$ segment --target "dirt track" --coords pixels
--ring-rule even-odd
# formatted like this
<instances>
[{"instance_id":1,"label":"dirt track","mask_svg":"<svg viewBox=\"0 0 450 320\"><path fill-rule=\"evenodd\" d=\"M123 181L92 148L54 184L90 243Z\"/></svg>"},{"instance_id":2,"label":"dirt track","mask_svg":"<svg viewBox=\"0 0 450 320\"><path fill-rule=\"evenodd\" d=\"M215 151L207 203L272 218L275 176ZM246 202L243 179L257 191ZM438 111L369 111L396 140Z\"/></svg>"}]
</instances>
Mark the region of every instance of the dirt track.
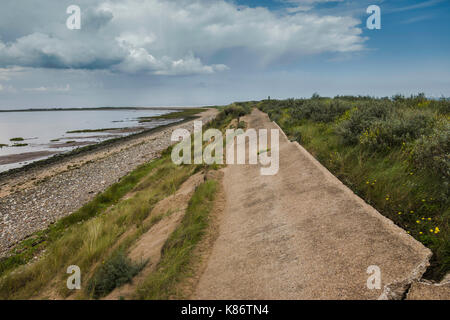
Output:
<instances>
[{"instance_id":1,"label":"dirt track","mask_svg":"<svg viewBox=\"0 0 450 320\"><path fill-rule=\"evenodd\" d=\"M390 284L397 281L407 285L413 279L418 279L426 269L431 252L354 194L322 166L298 144L290 141L280 132L280 170L276 176L260 176L260 165L229 165L225 170L224 184L226 201L218 238L215 243L205 271L200 280L193 297L197 299L376 299L380 297L401 298L406 289ZM251 128L278 128L265 114L256 110L245 118ZM367 269L372 264L381 268L382 289L368 290L366 283L368 278Z\"/></svg>"}]
</instances>

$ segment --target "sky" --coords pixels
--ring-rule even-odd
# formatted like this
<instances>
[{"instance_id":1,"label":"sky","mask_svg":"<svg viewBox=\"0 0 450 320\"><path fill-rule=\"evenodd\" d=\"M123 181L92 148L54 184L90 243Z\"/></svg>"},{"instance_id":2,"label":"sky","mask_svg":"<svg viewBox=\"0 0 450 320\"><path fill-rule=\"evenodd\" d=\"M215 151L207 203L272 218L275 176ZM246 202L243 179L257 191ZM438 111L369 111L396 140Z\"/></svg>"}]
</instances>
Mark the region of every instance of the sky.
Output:
<instances>
[{"instance_id":1,"label":"sky","mask_svg":"<svg viewBox=\"0 0 450 320\"><path fill-rule=\"evenodd\" d=\"M395 94L409 95L423 92L430 97L450 97L450 0L39 0L2 0L0 4L0 109L69 107L180 106L223 105L238 101L272 98L310 97L315 92L323 96L350 95L391 96ZM81 27L78 31L67 28L66 21L70 15L66 11L71 4L81 8ZM381 29L368 30L366 22L370 15L366 10L370 5L378 5L381 11Z\"/></svg>"}]
</instances>

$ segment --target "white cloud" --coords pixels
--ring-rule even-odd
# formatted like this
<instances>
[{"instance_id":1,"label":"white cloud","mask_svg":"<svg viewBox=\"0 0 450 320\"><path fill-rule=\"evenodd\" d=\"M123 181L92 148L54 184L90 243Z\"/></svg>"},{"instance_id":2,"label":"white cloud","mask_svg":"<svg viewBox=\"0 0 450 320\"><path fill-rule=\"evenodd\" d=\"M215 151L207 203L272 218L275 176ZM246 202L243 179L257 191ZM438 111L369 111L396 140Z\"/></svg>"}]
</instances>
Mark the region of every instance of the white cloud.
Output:
<instances>
[{"instance_id":1,"label":"white cloud","mask_svg":"<svg viewBox=\"0 0 450 320\"><path fill-rule=\"evenodd\" d=\"M159 75L209 74L226 70L231 66L222 53L230 50L253 63L258 62L268 64L285 56L299 56L329 52L351 52L363 50L365 40L361 35L360 22L352 17L334 16L321 16L308 12L294 11L286 15L280 15L263 8L238 7L234 4L221 0L176 0L172 1L156 0L103 0L92 1L88 8L82 7L82 29L78 31L70 31L65 28L65 24L50 23L6 43L0 41L0 66L18 66L51 68L104 69L116 72L135 73L147 73ZM299 6L309 6L328 0L293 0ZM42 17L51 21L54 17Z\"/></svg>"}]
</instances>

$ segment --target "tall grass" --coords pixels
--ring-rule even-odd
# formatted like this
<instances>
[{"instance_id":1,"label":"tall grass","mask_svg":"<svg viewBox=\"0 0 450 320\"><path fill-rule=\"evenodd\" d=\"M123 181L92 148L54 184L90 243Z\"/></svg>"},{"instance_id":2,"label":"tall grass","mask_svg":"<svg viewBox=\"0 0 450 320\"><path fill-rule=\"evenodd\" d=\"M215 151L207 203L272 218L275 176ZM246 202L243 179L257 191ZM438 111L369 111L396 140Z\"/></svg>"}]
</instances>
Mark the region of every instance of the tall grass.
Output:
<instances>
[{"instance_id":1,"label":"tall grass","mask_svg":"<svg viewBox=\"0 0 450 320\"><path fill-rule=\"evenodd\" d=\"M94 211L88 210L81 212L82 219L77 215L59 223L68 227L60 232L60 236L47 245L45 254L36 262L21 267L3 277L0 281L0 299L18 299L29 298L39 293L56 279L60 285L56 285L60 294L65 295L69 293L65 288L63 279L67 267L73 264L79 266L83 274L88 274L92 267L108 257L111 249L116 245L123 234L128 230L135 230L126 240L128 245L141 234L145 231L142 224L156 203L174 192L190 175L195 167L190 165L177 166L172 163L170 157L166 156L146 169L155 168L142 177L145 188L136 183L133 196L130 198L119 202L108 210L94 215L89 214ZM108 196L100 196L94 203L99 204L96 208L103 208L101 204L118 199L118 195L107 192ZM87 208L93 208L94 204L89 204ZM112 188L117 191L122 189Z\"/></svg>"},{"instance_id":2,"label":"tall grass","mask_svg":"<svg viewBox=\"0 0 450 320\"><path fill-rule=\"evenodd\" d=\"M6 258L0 259L0 277L10 270L27 263L39 252L43 250L51 244L57 239L59 239L66 229L75 224L80 223L102 213L108 208L117 203L120 199L137 185L139 181L161 163L161 159L142 165L124 177L117 183L114 184L98 195L91 201L72 214L61 219L57 223L42 231L37 232L16 246L12 253L12 255Z\"/></svg>"},{"instance_id":3,"label":"tall grass","mask_svg":"<svg viewBox=\"0 0 450 320\"><path fill-rule=\"evenodd\" d=\"M162 250L162 256L156 271L151 274L139 287L136 294L136 298L141 299L168 299L177 294L176 289L179 282L185 277L189 275L191 271L189 267L192 257L193 250L200 240L208 224L208 216L213 206L213 202L217 187L217 181L213 180L209 180L200 185L193 195L190 201L185 215L180 225L170 236L167 240Z\"/></svg>"}]
</instances>

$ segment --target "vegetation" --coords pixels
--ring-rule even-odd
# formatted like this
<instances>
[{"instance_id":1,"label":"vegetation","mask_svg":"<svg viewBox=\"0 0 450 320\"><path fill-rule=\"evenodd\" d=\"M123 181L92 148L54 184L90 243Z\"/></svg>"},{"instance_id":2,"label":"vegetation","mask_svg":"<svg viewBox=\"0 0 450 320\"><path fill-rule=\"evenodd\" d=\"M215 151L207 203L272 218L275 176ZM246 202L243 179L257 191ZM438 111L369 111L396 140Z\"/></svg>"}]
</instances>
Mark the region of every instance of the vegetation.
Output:
<instances>
[{"instance_id":1,"label":"vegetation","mask_svg":"<svg viewBox=\"0 0 450 320\"><path fill-rule=\"evenodd\" d=\"M15 147L24 147L29 145L26 143L14 143L14 144L10 146Z\"/></svg>"},{"instance_id":2,"label":"vegetation","mask_svg":"<svg viewBox=\"0 0 450 320\"><path fill-rule=\"evenodd\" d=\"M145 261L137 265L132 263L126 256L126 252L137 239L164 216L152 216L152 210L156 203L174 193L189 176L206 167L201 165L174 165L170 158L171 148L167 148L160 158L139 167L106 190L73 214L63 218L45 230L36 233L16 246L9 257L0 260L0 299L27 299L43 295L50 288L63 298L73 293L65 287L66 267L75 263L83 271L82 285L85 289L78 293L77 298L98 298L107 294L116 287L131 280L144 265ZM155 284L166 290L160 295L169 294L177 281L183 279L190 261L190 253L200 239L207 224L207 217L211 208L216 188L216 181L210 180L199 186L190 202L189 207L180 227L169 237L162 253L162 259L155 274L150 275L139 293L140 297L157 297L154 292ZM219 113L222 120L215 120L212 125L223 129L237 112L226 112L226 107ZM174 263L169 269L166 263Z\"/></svg>"},{"instance_id":3,"label":"vegetation","mask_svg":"<svg viewBox=\"0 0 450 320\"><path fill-rule=\"evenodd\" d=\"M426 99L423 94L407 98L402 96L378 99L367 97L346 97L325 98L315 95L311 99L265 100L259 104L260 109L268 113L271 119L277 122L290 138L299 142L313 154L324 165L359 195L429 248L434 252L432 266L426 274L428 278L438 279L450 271L450 233L449 224L450 212L449 193L450 171L450 101L445 99L437 100Z\"/></svg>"},{"instance_id":4,"label":"vegetation","mask_svg":"<svg viewBox=\"0 0 450 320\"><path fill-rule=\"evenodd\" d=\"M15 137L17 138L11 138L10 141L13 142L17 142L24 141L24 138L20 137Z\"/></svg>"},{"instance_id":5,"label":"vegetation","mask_svg":"<svg viewBox=\"0 0 450 320\"><path fill-rule=\"evenodd\" d=\"M7 147L8 147L8 144L0 144L0 148Z\"/></svg>"},{"instance_id":6,"label":"vegetation","mask_svg":"<svg viewBox=\"0 0 450 320\"><path fill-rule=\"evenodd\" d=\"M112 247L119 245L121 249L125 250L143 233L150 228L154 220L144 223L152 208L157 202L174 193L177 189L192 173L194 169L193 165L176 166L172 162L168 155L147 165L140 169L147 172L132 189L132 195L130 199L119 201L122 188L128 189L125 184L118 186L99 196L77 212L60 220L57 224L46 232L40 233L47 236L44 246L46 251L37 262L24 266L6 274L0 282L0 299L18 299L29 298L40 292L54 279L59 279L57 288L62 297L70 294L63 280L67 266L74 264L79 266L85 273L94 266L108 259ZM93 286L95 295L101 294L103 289ZM121 237L127 230L130 234L123 239ZM96 283L94 279L89 283Z\"/></svg>"},{"instance_id":7,"label":"vegetation","mask_svg":"<svg viewBox=\"0 0 450 320\"><path fill-rule=\"evenodd\" d=\"M34 257L37 252L41 251L53 243L64 234L67 229L77 224L87 220L106 211L106 209L117 203L121 198L135 187L141 179L150 173L159 163L159 161L155 161L148 164L142 165L123 178L117 183L111 186L77 211L70 215L61 219L55 224L43 231L39 231L15 247L10 257L6 258L0 259L0 276L6 272L19 266L27 263Z\"/></svg>"},{"instance_id":8,"label":"vegetation","mask_svg":"<svg viewBox=\"0 0 450 320\"><path fill-rule=\"evenodd\" d=\"M94 275L89 281L87 287L88 292L90 292L93 298L97 299L105 296L113 290L113 289L131 281L134 276L140 272L145 265L145 262L138 264L133 263L121 249L100 266Z\"/></svg>"},{"instance_id":9,"label":"vegetation","mask_svg":"<svg viewBox=\"0 0 450 320\"><path fill-rule=\"evenodd\" d=\"M152 273L138 289L137 294L137 298L142 299L168 299L176 295L176 287L180 280L189 275L191 271L189 265L192 259L193 250L200 240L208 224L208 216L213 206L214 197L217 187L217 181L213 180L208 180L198 187L191 199L185 215L180 225L170 236L164 245L162 252L162 256L156 271Z\"/></svg>"}]
</instances>

